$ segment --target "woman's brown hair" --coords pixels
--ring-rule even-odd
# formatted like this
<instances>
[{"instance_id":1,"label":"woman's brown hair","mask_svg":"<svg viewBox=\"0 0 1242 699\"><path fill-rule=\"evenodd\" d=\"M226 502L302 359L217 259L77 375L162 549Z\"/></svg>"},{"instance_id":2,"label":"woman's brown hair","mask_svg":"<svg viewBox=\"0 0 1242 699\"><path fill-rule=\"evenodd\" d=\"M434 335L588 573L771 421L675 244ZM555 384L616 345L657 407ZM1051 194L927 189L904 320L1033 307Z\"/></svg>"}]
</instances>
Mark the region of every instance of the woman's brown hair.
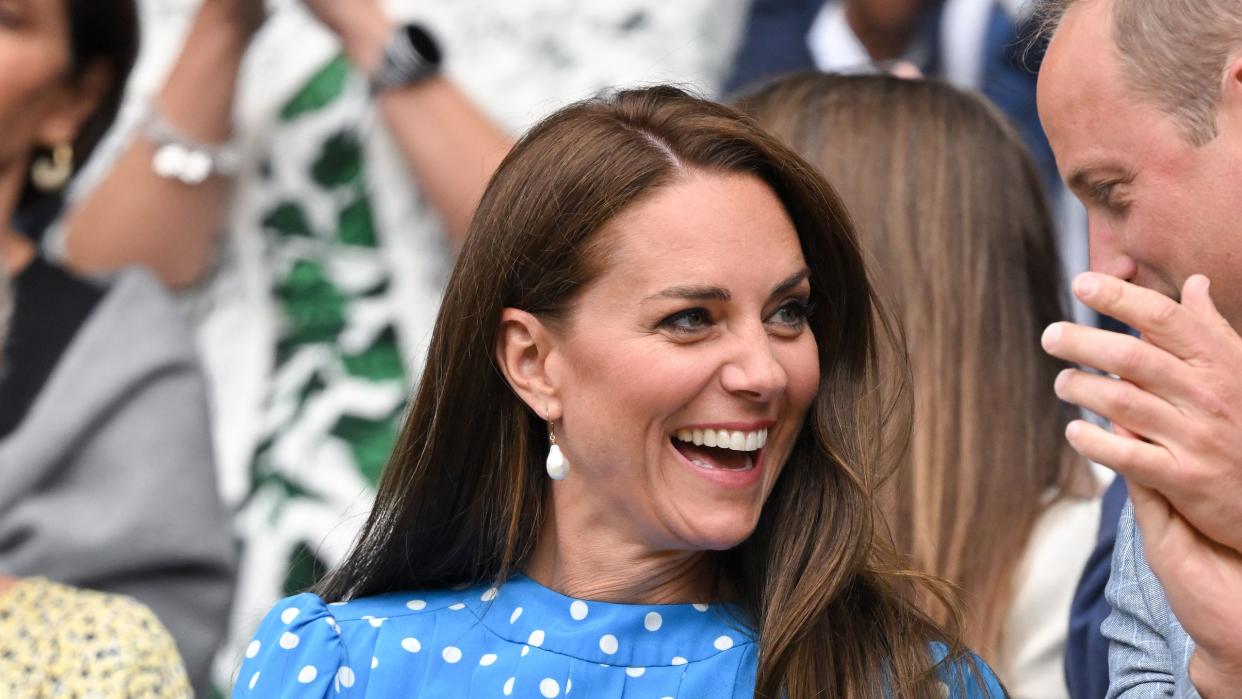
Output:
<instances>
[{"instance_id":1,"label":"woman's brown hair","mask_svg":"<svg viewBox=\"0 0 1242 699\"><path fill-rule=\"evenodd\" d=\"M1039 178L1017 134L984 99L933 81L910 81L882 75L849 76L809 73L787 77L743 99L743 108L833 181L859 224L861 244L874 263L880 293L903 321L909 356L894 355L896 372L912 371L916 410L910 450L885 493L897 544L918 569L957 584L969 610L963 640L995 666L1013 593L1013 578L1037 518L1051 504L1068 495L1090 495L1095 491L1086 464L1074 455L1062 436L1072 410L1056 399L1051 387L1064 364L1040 350L1042 329L1066 316L1066 302L1052 224ZM936 600L927 600L933 618L946 618Z\"/></svg>"},{"instance_id":2,"label":"woman's brown hair","mask_svg":"<svg viewBox=\"0 0 1242 699\"><path fill-rule=\"evenodd\" d=\"M954 643L910 603L913 577L895 572L872 518L877 451L885 411L876 389L876 306L849 220L837 196L813 168L738 112L665 86L622 92L567 107L533 128L504 160L485 193L445 293L420 387L362 536L347 560L318 587L325 599L342 599L400 590L506 579L532 553L550 493L542 466L548 440L545 424L513 392L494 363L494 351L503 308L517 307L550 321L572 312L572 303L607 263L608 240L596 234L618 213L692 170L753 175L772 187L795 224L810 270L814 309L809 322L820 346L821 385L798 442L764 509L756 533L738 548L715 556L761 646L756 697L940 697L928 644L944 643L953 662L962 655Z\"/></svg>"}]
</instances>

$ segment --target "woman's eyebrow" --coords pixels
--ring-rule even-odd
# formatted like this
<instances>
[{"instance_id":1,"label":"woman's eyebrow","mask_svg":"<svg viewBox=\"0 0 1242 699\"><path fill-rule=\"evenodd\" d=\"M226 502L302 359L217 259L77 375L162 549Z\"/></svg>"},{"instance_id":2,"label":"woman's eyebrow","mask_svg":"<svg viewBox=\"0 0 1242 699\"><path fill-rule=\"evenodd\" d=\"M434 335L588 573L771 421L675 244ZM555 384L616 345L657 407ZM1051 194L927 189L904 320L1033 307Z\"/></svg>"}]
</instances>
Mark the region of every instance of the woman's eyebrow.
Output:
<instances>
[{"instance_id":1,"label":"woman's eyebrow","mask_svg":"<svg viewBox=\"0 0 1242 699\"><path fill-rule=\"evenodd\" d=\"M790 276L775 287L771 295L774 297L788 292L796 287L809 277L810 271L808 267Z\"/></svg>"},{"instance_id":2,"label":"woman's eyebrow","mask_svg":"<svg viewBox=\"0 0 1242 699\"><path fill-rule=\"evenodd\" d=\"M690 286L677 286L668 288L645 298L643 302L659 299L670 299L705 301L715 301L726 302L732 299L730 292L724 288L712 286Z\"/></svg>"}]
</instances>

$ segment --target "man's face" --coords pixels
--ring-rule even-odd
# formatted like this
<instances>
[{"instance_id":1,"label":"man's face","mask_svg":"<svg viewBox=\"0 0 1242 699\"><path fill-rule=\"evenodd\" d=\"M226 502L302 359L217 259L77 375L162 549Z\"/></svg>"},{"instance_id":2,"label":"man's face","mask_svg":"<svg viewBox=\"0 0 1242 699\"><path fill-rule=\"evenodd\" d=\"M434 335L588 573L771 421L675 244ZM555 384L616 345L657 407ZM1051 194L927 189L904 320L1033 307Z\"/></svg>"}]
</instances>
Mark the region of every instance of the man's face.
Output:
<instances>
[{"instance_id":1,"label":"man's face","mask_svg":"<svg viewBox=\"0 0 1242 699\"><path fill-rule=\"evenodd\" d=\"M1112 0L1081 0L1067 13L1050 46L1039 79L1038 108L1063 177L1088 210L1091 268L1177 298L1187 276L1203 272L1213 281L1213 298L1235 328L1242 328L1242 108L1235 94L1225 98L1218 113L1219 135L1205 146L1192 145L1174 120L1142 99L1124 76L1112 35Z\"/></svg>"}]
</instances>

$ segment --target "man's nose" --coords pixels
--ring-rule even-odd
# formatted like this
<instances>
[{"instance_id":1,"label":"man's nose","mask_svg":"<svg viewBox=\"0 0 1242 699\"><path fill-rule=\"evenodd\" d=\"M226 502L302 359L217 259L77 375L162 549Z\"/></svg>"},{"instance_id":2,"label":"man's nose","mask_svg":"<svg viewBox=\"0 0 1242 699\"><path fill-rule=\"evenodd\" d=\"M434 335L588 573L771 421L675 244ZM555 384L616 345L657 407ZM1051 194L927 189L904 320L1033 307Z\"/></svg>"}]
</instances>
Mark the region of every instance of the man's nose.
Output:
<instances>
[{"instance_id":1,"label":"man's nose","mask_svg":"<svg viewBox=\"0 0 1242 699\"><path fill-rule=\"evenodd\" d=\"M1089 219L1089 263L1091 271L1107 274L1125 280L1131 280L1137 273L1137 264L1127 252L1123 237L1118 229L1108 221L1101 220L1102 216L1092 215Z\"/></svg>"}]
</instances>

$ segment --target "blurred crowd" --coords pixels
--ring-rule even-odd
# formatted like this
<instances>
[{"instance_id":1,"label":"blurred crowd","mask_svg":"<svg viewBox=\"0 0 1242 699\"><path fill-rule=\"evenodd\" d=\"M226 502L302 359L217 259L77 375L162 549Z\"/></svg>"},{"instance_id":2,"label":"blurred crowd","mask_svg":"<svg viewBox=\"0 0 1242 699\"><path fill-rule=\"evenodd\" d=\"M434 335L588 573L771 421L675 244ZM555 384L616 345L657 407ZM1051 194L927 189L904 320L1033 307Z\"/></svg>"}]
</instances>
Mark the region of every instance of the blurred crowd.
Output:
<instances>
[{"instance_id":1,"label":"blurred crowd","mask_svg":"<svg viewBox=\"0 0 1242 699\"><path fill-rule=\"evenodd\" d=\"M881 370L909 379L910 409L891 439L892 475L875 489L897 551L912 570L947 581L962 607L959 638L993 668L1011 697L1028 699L1240 695L1242 631L1237 444L1242 438L1241 346L1227 296L1242 274L1241 210L1242 173L1189 159L1172 172L1171 121L1194 124L1197 93L1220 88L1193 151L1212 141L1242 163L1242 14L1231 0L899 0L621 0L605 2L473 0L0 0L0 330L0 694L7 696L222 696L232 692L264 613L341 565L363 528L420 382L446 283L492 175L530 127L564 106L627 86L670 84L738 109L825 177L850 214L875 291L902 342L885 351ZM1113 55L1139 51L1165 21L1178 45L1151 80L1191 84L1179 96L1136 87L1155 118L1112 95L1150 76ZM1110 165L1109 153L1147 150L1172 175L1141 195L1173 202L1138 233L1135 174ZM918 600L928 618L951 627L957 606L929 593ZM1209 64L1221 80L1198 84L1178 72ZM1209 273L1221 315L1191 274ZM1181 384L1181 362L1192 364L1199 384ZM1162 306L1139 286L1175 299ZM1179 50L1207 56L1179 62Z\"/></svg>"}]
</instances>

